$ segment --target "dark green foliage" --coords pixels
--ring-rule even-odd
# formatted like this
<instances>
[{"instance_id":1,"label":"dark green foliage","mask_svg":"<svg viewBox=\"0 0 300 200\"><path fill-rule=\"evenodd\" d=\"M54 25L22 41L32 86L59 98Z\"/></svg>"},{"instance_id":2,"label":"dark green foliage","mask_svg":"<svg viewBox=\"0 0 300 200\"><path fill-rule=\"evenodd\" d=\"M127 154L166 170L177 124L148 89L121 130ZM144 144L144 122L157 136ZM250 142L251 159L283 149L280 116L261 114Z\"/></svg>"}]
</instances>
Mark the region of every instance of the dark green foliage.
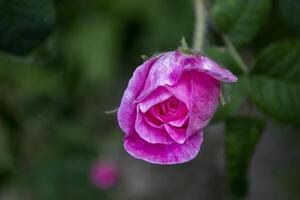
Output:
<instances>
[{"instance_id":1,"label":"dark green foliage","mask_svg":"<svg viewBox=\"0 0 300 200\"><path fill-rule=\"evenodd\" d=\"M230 118L225 121L226 128L225 139L225 150L226 172L226 180L231 196L239 198L245 197L248 191L249 180L248 175L248 171L250 162L256 146L264 127L264 122L258 119L251 117L237 117L235 118Z\"/></svg>"},{"instance_id":2,"label":"dark green foliage","mask_svg":"<svg viewBox=\"0 0 300 200\"><path fill-rule=\"evenodd\" d=\"M215 25L217 29L223 33L227 34L233 42L235 44L239 46L243 45L251 41L253 38L264 24L269 14L271 6L271 0L218 0L214 5L212 13L213 20Z\"/></svg>"},{"instance_id":3,"label":"dark green foliage","mask_svg":"<svg viewBox=\"0 0 300 200\"><path fill-rule=\"evenodd\" d=\"M20 55L28 54L31 50L39 45L45 38L50 32L53 28L55 21L55 11L51 0L0 0L0 49L9 53Z\"/></svg>"},{"instance_id":4,"label":"dark green foliage","mask_svg":"<svg viewBox=\"0 0 300 200\"><path fill-rule=\"evenodd\" d=\"M0 0L0 50L7 54L0 54L0 190L10 184L22 200L52 200L111 199L106 196L108 192L104 192L91 185L88 175L91 163L102 156L115 159L113 151L122 147L122 139L123 135L117 126L115 115L107 115L103 112L118 107L121 97L129 78L137 66L144 61L138 57L143 54L152 55L157 51L162 52L176 49L182 36L186 36L187 42L191 47L194 19L193 1L155 0L123 0L119 1L105 0L52 0ZM300 125L300 99L300 42L296 39L277 43L279 39L289 39L292 33L299 35L299 0L212 0L206 1L208 8L208 28L205 41L207 45L202 53L208 56L238 76L238 83L221 85L225 104L220 106L214 117L213 122L226 121L226 179L232 195L239 198L245 198L249 184L247 175L253 152L264 126L264 121L251 117L238 117L241 112L259 113L258 108L273 118L289 124ZM222 39L222 35L228 36L251 72L247 74L241 70L239 64ZM15 57L8 54L27 55L26 57ZM104 154L108 143L110 155Z\"/></svg>"},{"instance_id":5,"label":"dark green foliage","mask_svg":"<svg viewBox=\"0 0 300 200\"><path fill-rule=\"evenodd\" d=\"M300 36L300 23L299 16L300 18L299 12L300 14L300 4L299 0L277 0L277 8L284 22L289 26L290 30Z\"/></svg>"},{"instance_id":6,"label":"dark green foliage","mask_svg":"<svg viewBox=\"0 0 300 200\"><path fill-rule=\"evenodd\" d=\"M299 2L291 0L277 0L277 9L271 9L271 1L257 0L218 0L214 2L212 15L214 24L218 35L226 34L238 50L242 46L244 51L238 51L239 56L244 60L248 68L251 68L251 74L245 74L244 84L243 88L251 98L251 101L247 101L247 105L254 103L261 110L273 118L282 122L299 126L300 124L300 109L299 105L300 99L300 42L296 39L291 39L280 42L277 40L282 40L291 36L290 31L299 35ZM229 193L236 199L246 199L249 186L248 173L252 155L264 125L263 121L250 117L243 117L229 118L230 114L222 115L222 117L226 116L225 155L227 176L226 179ZM237 63L230 60L230 57L236 56L226 52L221 53L213 49L208 54L222 64L228 67L237 74L241 74L235 67ZM234 93L239 93L238 99L244 97L245 93L238 91L229 92L229 97L236 98ZM233 112L237 107L230 103L227 105L233 109L223 107ZM239 82L230 87L237 87L241 84L241 76L239 76ZM220 118L221 105L219 110L216 114L215 119ZM290 29L283 25L278 15L280 15L282 20ZM272 19L265 23L270 14ZM249 110L245 107L246 112L253 112ZM264 48L260 53L257 50ZM251 108L255 108L252 104Z\"/></svg>"},{"instance_id":7,"label":"dark green foliage","mask_svg":"<svg viewBox=\"0 0 300 200\"><path fill-rule=\"evenodd\" d=\"M300 41L296 40L292 40L270 45L260 53L256 63L252 71L252 75L250 81L250 96L257 106L274 118L278 120L296 125L300 125L300 77Z\"/></svg>"}]
</instances>

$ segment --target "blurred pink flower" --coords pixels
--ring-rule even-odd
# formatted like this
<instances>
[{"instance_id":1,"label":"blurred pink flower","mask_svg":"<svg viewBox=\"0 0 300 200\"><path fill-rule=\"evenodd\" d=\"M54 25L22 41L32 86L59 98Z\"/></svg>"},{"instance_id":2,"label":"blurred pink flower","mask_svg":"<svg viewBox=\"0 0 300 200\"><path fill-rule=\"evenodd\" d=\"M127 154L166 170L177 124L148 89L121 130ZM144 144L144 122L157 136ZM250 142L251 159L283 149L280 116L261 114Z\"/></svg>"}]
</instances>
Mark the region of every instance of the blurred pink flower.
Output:
<instances>
[{"instance_id":1,"label":"blurred pink flower","mask_svg":"<svg viewBox=\"0 0 300 200\"><path fill-rule=\"evenodd\" d=\"M97 162L92 165L90 173L90 178L92 183L98 187L102 189L107 189L114 186L116 184L120 174L119 175L119 171L115 164L111 162L104 161L102 162Z\"/></svg>"},{"instance_id":2,"label":"blurred pink flower","mask_svg":"<svg viewBox=\"0 0 300 200\"><path fill-rule=\"evenodd\" d=\"M128 153L135 157L152 163L163 164L173 164L186 162L194 158L199 151L203 140L203 130L208 124L216 110L219 103L220 93L220 81L227 82L236 82L238 78L226 69L222 68L208 57L201 55L190 55L184 54L178 51L173 51L160 54L149 59L136 69L128 84L123 96L118 112L118 121L121 128L125 133L124 142L124 146Z\"/></svg>"}]
</instances>

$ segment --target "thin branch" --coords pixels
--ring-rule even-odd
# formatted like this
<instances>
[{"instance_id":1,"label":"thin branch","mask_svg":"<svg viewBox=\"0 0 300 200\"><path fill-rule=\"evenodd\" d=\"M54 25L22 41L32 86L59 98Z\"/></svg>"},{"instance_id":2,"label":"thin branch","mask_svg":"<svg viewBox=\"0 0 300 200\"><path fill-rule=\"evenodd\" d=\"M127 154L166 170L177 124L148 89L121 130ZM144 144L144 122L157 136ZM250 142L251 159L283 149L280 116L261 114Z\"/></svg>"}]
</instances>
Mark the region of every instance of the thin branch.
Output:
<instances>
[{"instance_id":1,"label":"thin branch","mask_svg":"<svg viewBox=\"0 0 300 200\"><path fill-rule=\"evenodd\" d=\"M221 36L223 40L223 41L227 47L229 52L233 58L237 63L240 68L244 73L244 74L248 74L249 73L249 69L239 54L235 47L232 43L228 36L224 34L221 35Z\"/></svg>"},{"instance_id":2,"label":"thin branch","mask_svg":"<svg viewBox=\"0 0 300 200\"><path fill-rule=\"evenodd\" d=\"M196 51L200 52L202 49L204 41L204 37L206 28L206 13L205 9L204 0L194 0L195 16L195 25L193 43L193 49Z\"/></svg>"}]
</instances>

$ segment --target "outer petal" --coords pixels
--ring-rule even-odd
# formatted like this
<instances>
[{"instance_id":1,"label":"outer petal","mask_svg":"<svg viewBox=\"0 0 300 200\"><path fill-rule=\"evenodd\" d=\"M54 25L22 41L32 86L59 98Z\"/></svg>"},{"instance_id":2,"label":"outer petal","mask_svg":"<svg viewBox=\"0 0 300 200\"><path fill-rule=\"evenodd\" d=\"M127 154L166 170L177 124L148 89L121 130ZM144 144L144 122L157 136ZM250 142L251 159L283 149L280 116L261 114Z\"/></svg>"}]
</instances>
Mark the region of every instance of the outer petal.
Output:
<instances>
[{"instance_id":1,"label":"outer petal","mask_svg":"<svg viewBox=\"0 0 300 200\"><path fill-rule=\"evenodd\" d=\"M124 140L125 140L124 146L128 153L134 157L140 159L153 163L160 164L175 164L187 162L195 157L199 151L203 140L203 132L201 132L192 136L188 138L184 144L180 144L174 143L169 145L159 144L152 144L147 142L142 139L136 134L132 134L125 136Z\"/></svg>"},{"instance_id":2,"label":"outer petal","mask_svg":"<svg viewBox=\"0 0 300 200\"><path fill-rule=\"evenodd\" d=\"M119 124L121 128L126 134L130 133L134 131L134 125L136 117L136 106L134 102L134 101L140 93L144 85L146 79L148 75L150 69L152 65L158 58L159 57L153 57L144 63L136 69L132 77L129 81L128 85L125 91L119 108L117 113L118 117Z\"/></svg>"},{"instance_id":3,"label":"outer petal","mask_svg":"<svg viewBox=\"0 0 300 200\"><path fill-rule=\"evenodd\" d=\"M221 67L216 63L207 57L205 56L192 56L194 57L187 58L186 61L185 65L184 70L195 70L199 72L204 72L208 74L214 78L220 81L227 82L235 82L237 81L237 77L233 75L230 71L226 69Z\"/></svg>"},{"instance_id":4,"label":"outer petal","mask_svg":"<svg viewBox=\"0 0 300 200\"><path fill-rule=\"evenodd\" d=\"M201 73L196 71L193 73L191 73L192 88L191 95L192 102L189 115L189 122L187 132L187 136L189 136L196 133L205 127L209 122L216 110L219 103L220 92L220 88L219 81L213 78L205 73Z\"/></svg>"},{"instance_id":5,"label":"outer petal","mask_svg":"<svg viewBox=\"0 0 300 200\"><path fill-rule=\"evenodd\" d=\"M161 55L157 61L153 65L150 70L147 78L144 85L141 93L137 99L139 101L146 97L154 91L157 87L162 86L172 86L176 84L181 77L184 71L193 71L204 72L208 74L214 78L220 81L227 82L233 82L237 81L237 77L233 75L230 71L226 69L221 67L216 63L207 57L202 55L197 56L184 54L178 51L171 52L167 52Z\"/></svg>"},{"instance_id":6,"label":"outer petal","mask_svg":"<svg viewBox=\"0 0 300 200\"><path fill-rule=\"evenodd\" d=\"M141 138L150 143L157 144L155 143L165 144L169 144L174 143L174 140L170 137L162 125L162 128L157 128L152 126L147 123L143 117L142 113L139 111L137 115L136 123L135 125L136 131L139 135Z\"/></svg>"},{"instance_id":7,"label":"outer petal","mask_svg":"<svg viewBox=\"0 0 300 200\"><path fill-rule=\"evenodd\" d=\"M181 56L182 55L178 52L168 52L164 54L162 54L162 55L153 65L150 70L141 94L139 96L137 100L138 101L146 97L154 91L157 87L161 86L165 86L169 85L170 86L176 84L177 82L181 77L183 70L183 64L185 57Z\"/></svg>"}]
</instances>

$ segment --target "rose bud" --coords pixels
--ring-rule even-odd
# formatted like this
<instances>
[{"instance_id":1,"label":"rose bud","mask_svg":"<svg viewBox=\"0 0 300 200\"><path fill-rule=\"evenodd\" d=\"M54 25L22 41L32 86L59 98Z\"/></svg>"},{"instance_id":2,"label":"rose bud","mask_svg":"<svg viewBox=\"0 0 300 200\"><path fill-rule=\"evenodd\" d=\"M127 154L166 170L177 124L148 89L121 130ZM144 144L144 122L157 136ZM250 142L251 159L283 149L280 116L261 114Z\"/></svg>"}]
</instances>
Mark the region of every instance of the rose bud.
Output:
<instances>
[{"instance_id":1,"label":"rose bud","mask_svg":"<svg viewBox=\"0 0 300 200\"><path fill-rule=\"evenodd\" d=\"M110 162L97 162L93 164L90 171L90 179L93 184L98 187L102 189L107 189L114 186L116 183L118 179L119 175L119 171L116 166L116 165Z\"/></svg>"},{"instance_id":2,"label":"rose bud","mask_svg":"<svg viewBox=\"0 0 300 200\"><path fill-rule=\"evenodd\" d=\"M163 164L173 164L186 162L194 158L199 151L203 140L203 129L206 127L213 116L218 106L221 93L220 82L236 82L238 78L229 71L221 67L207 57L202 55L188 55L178 51L173 51L160 54L149 59L136 69L128 84L123 96L118 112L118 119L119 125L125 133L124 142L124 146L128 153L135 157L152 163Z\"/></svg>"}]
</instances>

